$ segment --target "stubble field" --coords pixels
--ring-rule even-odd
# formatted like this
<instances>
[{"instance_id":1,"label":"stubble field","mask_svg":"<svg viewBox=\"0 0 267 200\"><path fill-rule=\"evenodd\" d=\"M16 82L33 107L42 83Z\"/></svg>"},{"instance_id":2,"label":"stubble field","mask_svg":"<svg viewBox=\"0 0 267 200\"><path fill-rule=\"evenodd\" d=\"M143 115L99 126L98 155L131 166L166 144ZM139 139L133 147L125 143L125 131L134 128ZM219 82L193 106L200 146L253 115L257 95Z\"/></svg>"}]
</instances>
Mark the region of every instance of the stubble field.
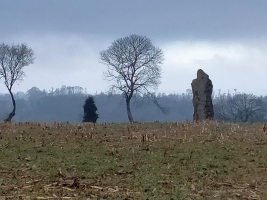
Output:
<instances>
[{"instance_id":1,"label":"stubble field","mask_svg":"<svg viewBox=\"0 0 267 200\"><path fill-rule=\"evenodd\" d=\"M0 123L0 200L9 199L128 199L204 199L245 199L249 200L256 199L267 199L267 137L263 129L263 124L236 124L211 122L207 121L199 123L157 123L95 124L87 123L76 125L65 123L55 123L51 124L39 123Z\"/></svg>"}]
</instances>

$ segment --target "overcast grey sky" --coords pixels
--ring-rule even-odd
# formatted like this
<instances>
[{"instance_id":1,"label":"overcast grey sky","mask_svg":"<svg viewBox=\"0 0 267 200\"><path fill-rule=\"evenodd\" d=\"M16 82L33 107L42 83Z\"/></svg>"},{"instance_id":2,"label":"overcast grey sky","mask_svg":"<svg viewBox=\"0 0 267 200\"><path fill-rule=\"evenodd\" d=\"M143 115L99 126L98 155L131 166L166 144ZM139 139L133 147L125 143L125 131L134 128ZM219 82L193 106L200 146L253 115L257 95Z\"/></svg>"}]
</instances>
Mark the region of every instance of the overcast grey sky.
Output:
<instances>
[{"instance_id":1,"label":"overcast grey sky","mask_svg":"<svg viewBox=\"0 0 267 200\"><path fill-rule=\"evenodd\" d=\"M34 86L44 89L56 88L62 85L79 86L86 88L89 93L104 92L108 90L109 82L103 79L103 73L107 67L99 63L99 52L108 48L114 40L133 34L138 34L146 36L151 39L154 45L163 49L165 58L162 68L162 77L158 92L173 93L182 93L191 87L192 79L196 78L196 73L199 68L203 69L210 77L213 82L215 93L220 89L225 92L229 90L266 95L267 75L267 0L261 0L0 0L0 41L9 44L26 43L34 50L36 59L34 64L25 68L26 77L23 82L15 86L14 91L26 91ZM0 93L6 93L7 91L2 81L0 87Z\"/></svg>"}]
</instances>

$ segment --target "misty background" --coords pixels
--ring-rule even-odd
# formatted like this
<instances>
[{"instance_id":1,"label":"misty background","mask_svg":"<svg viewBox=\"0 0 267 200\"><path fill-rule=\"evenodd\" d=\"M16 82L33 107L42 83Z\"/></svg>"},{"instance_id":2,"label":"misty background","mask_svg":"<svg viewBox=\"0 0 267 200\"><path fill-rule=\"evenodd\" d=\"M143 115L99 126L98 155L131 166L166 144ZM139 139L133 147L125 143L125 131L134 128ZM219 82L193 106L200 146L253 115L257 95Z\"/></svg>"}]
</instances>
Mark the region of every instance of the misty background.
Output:
<instances>
[{"instance_id":1,"label":"misty background","mask_svg":"<svg viewBox=\"0 0 267 200\"><path fill-rule=\"evenodd\" d=\"M26 93L22 92L17 92L15 96L17 104L17 109L15 117L13 119L14 122L58 122L81 123L83 119L84 112L83 107L85 100L88 95L87 90L79 86L70 87L65 85L59 88L52 88L48 91L40 89L36 87L29 89ZM158 93L156 97L158 104L163 108L164 112L148 97L144 96L137 96L131 101L132 113L135 121L140 122L179 122L192 121L193 115L192 93L191 89L187 89L184 93L178 94L172 94ZM89 94L94 97L94 98L98 111L99 119L96 121L102 123L109 122L128 122L125 99L123 95L119 94L111 94L102 92L98 94ZM220 108L230 103L226 101L228 99L238 94L238 91L223 93L213 91L213 101L215 114L214 119L220 121L226 121L235 122L233 118L234 117L225 118L221 118ZM257 96L253 97L257 100L256 105L262 102L260 109L256 111L254 115L249 118L248 122L265 122L267 119L267 96ZM9 94L0 94L0 121L6 118L12 107L12 103ZM242 105L239 105L240 110L243 110ZM241 122L238 118L236 122ZM248 103L248 109L250 106Z\"/></svg>"},{"instance_id":2,"label":"misty background","mask_svg":"<svg viewBox=\"0 0 267 200\"><path fill-rule=\"evenodd\" d=\"M14 122L60 122L81 123L83 118L84 112L83 107L87 94L86 90L78 86L73 87L67 86L63 86L60 88L48 90L50 91L41 90L35 87L32 88L25 93L23 92L19 92L15 94L17 105L17 109L15 117L13 119ZM192 97L191 91L189 89L188 92L180 95L176 94L157 94L157 102L167 111L164 112L149 98L138 96L132 99L132 113L135 121L143 122L166 121L182 121L191 120L193 114ZM125 99L123 95L119 94L110 94L100 93L93 95L98 111L99 118L96 122L128 122ZM2 94L0 97L0 121L6 118L12 108L12 104L9 94Z\"/></svg>"},{"instance_id":3,"label":"misty background","mask_svg":"<svg viewBox=\"0 0 267 200\"><path fill-rule=\"evenodd\" d=\"M35 63L24 68L26 76L23 81L13 87L17 104L17 111L14 121L67 121L75 123L81 122L83 113L82 107L87 94L94 95L99 115L99 122L125 122L127 118L124 99L120 94L108 94L108 90L111 83L103 79L103 74L108 68L99 62L99 52L108 48L114 40L133 34L143 35L151 39L153 44L163 50L165 59L162 66L161 83L157 91L157 99L160 104L168 109L168 113L163 114L154 103L146 99L136 98L132 103L132 110L135 121L183 121L192 119L193 112L192 97L189 90L192 80L196 78L197 69L202 69L208 74L213 83L214 89L214 104L218 98L218 89L223 94L233 93L236 88L238 92L257 95L262 101L266 102L267 46L267 0L261 0L254 1L248 0L192 0L188 1L180 0L134 0L44 0L0 0L0 43L12 44L25 43L35 52ZM0 79L0 120L6 117L11 109L10 97L4 83Z\"/></svg>"}]
</instances>

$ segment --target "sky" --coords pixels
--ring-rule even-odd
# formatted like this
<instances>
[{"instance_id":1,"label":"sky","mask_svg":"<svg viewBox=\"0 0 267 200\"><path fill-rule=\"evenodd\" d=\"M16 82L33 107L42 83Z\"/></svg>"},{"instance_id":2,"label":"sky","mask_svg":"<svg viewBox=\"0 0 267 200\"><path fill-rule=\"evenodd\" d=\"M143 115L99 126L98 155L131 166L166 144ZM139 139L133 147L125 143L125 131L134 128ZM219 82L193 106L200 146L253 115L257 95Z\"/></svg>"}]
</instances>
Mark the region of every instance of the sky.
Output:
<instances>
[{"instance_id":1,"label":"sky","mask_svg":"<svg viewBox=\"0 0 267 200\"><path fill-rule=\"evenodd\" d=\"M88 93L93 94L103 92L107 92L109 87L113 83L104 79L103 73L107 70L106 66L100 63L100 51L107 49L114 40L133 34L145 36L151 39L153 44L163 50L165 59L162 65L162 77L157 92L164 93L184 93L187 89L191 89L191 81L196 78L197 69L202 69L207 73L212 81L215 94L220 90L224 92L234 92L234 88L239 92L252 93L258 95L267 95L267 13L267 0L157 0L10 0L0 0L0 43L11 44L26 43L35 53L35 60L33 64L24 68L26 75L23 81L13 87L15 92L21 91L25 92L35 86L41 89L59 88L63 85L72 86L80 86L87 89ZM4 83L0 79L0 93L7 93Z\"/></svg>"}]
</instances>

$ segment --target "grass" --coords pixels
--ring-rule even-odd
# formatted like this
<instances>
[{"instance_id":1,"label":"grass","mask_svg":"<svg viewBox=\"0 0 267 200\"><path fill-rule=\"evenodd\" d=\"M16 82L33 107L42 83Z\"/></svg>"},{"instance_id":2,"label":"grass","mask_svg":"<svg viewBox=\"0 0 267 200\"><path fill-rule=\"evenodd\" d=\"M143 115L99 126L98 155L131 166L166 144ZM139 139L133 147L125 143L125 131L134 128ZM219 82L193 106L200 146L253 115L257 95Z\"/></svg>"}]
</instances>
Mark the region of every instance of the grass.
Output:
<instances>
[{"instance_id":1,"label":"grass","mask_svg":"<svg viewBox=\"0 0 267 200\"><path fill-rule=\"evenodd\" d=\"M236 124L211 122L207 121L199 123L168 123L94 124L86 123L78 125L53 123L54 124L38 123L0 123L0 199L119 199L161 199L172 200L193 199L249 199L267 199L267 137L262 128L263 124Z\"/></svg>"}]
</instances>

